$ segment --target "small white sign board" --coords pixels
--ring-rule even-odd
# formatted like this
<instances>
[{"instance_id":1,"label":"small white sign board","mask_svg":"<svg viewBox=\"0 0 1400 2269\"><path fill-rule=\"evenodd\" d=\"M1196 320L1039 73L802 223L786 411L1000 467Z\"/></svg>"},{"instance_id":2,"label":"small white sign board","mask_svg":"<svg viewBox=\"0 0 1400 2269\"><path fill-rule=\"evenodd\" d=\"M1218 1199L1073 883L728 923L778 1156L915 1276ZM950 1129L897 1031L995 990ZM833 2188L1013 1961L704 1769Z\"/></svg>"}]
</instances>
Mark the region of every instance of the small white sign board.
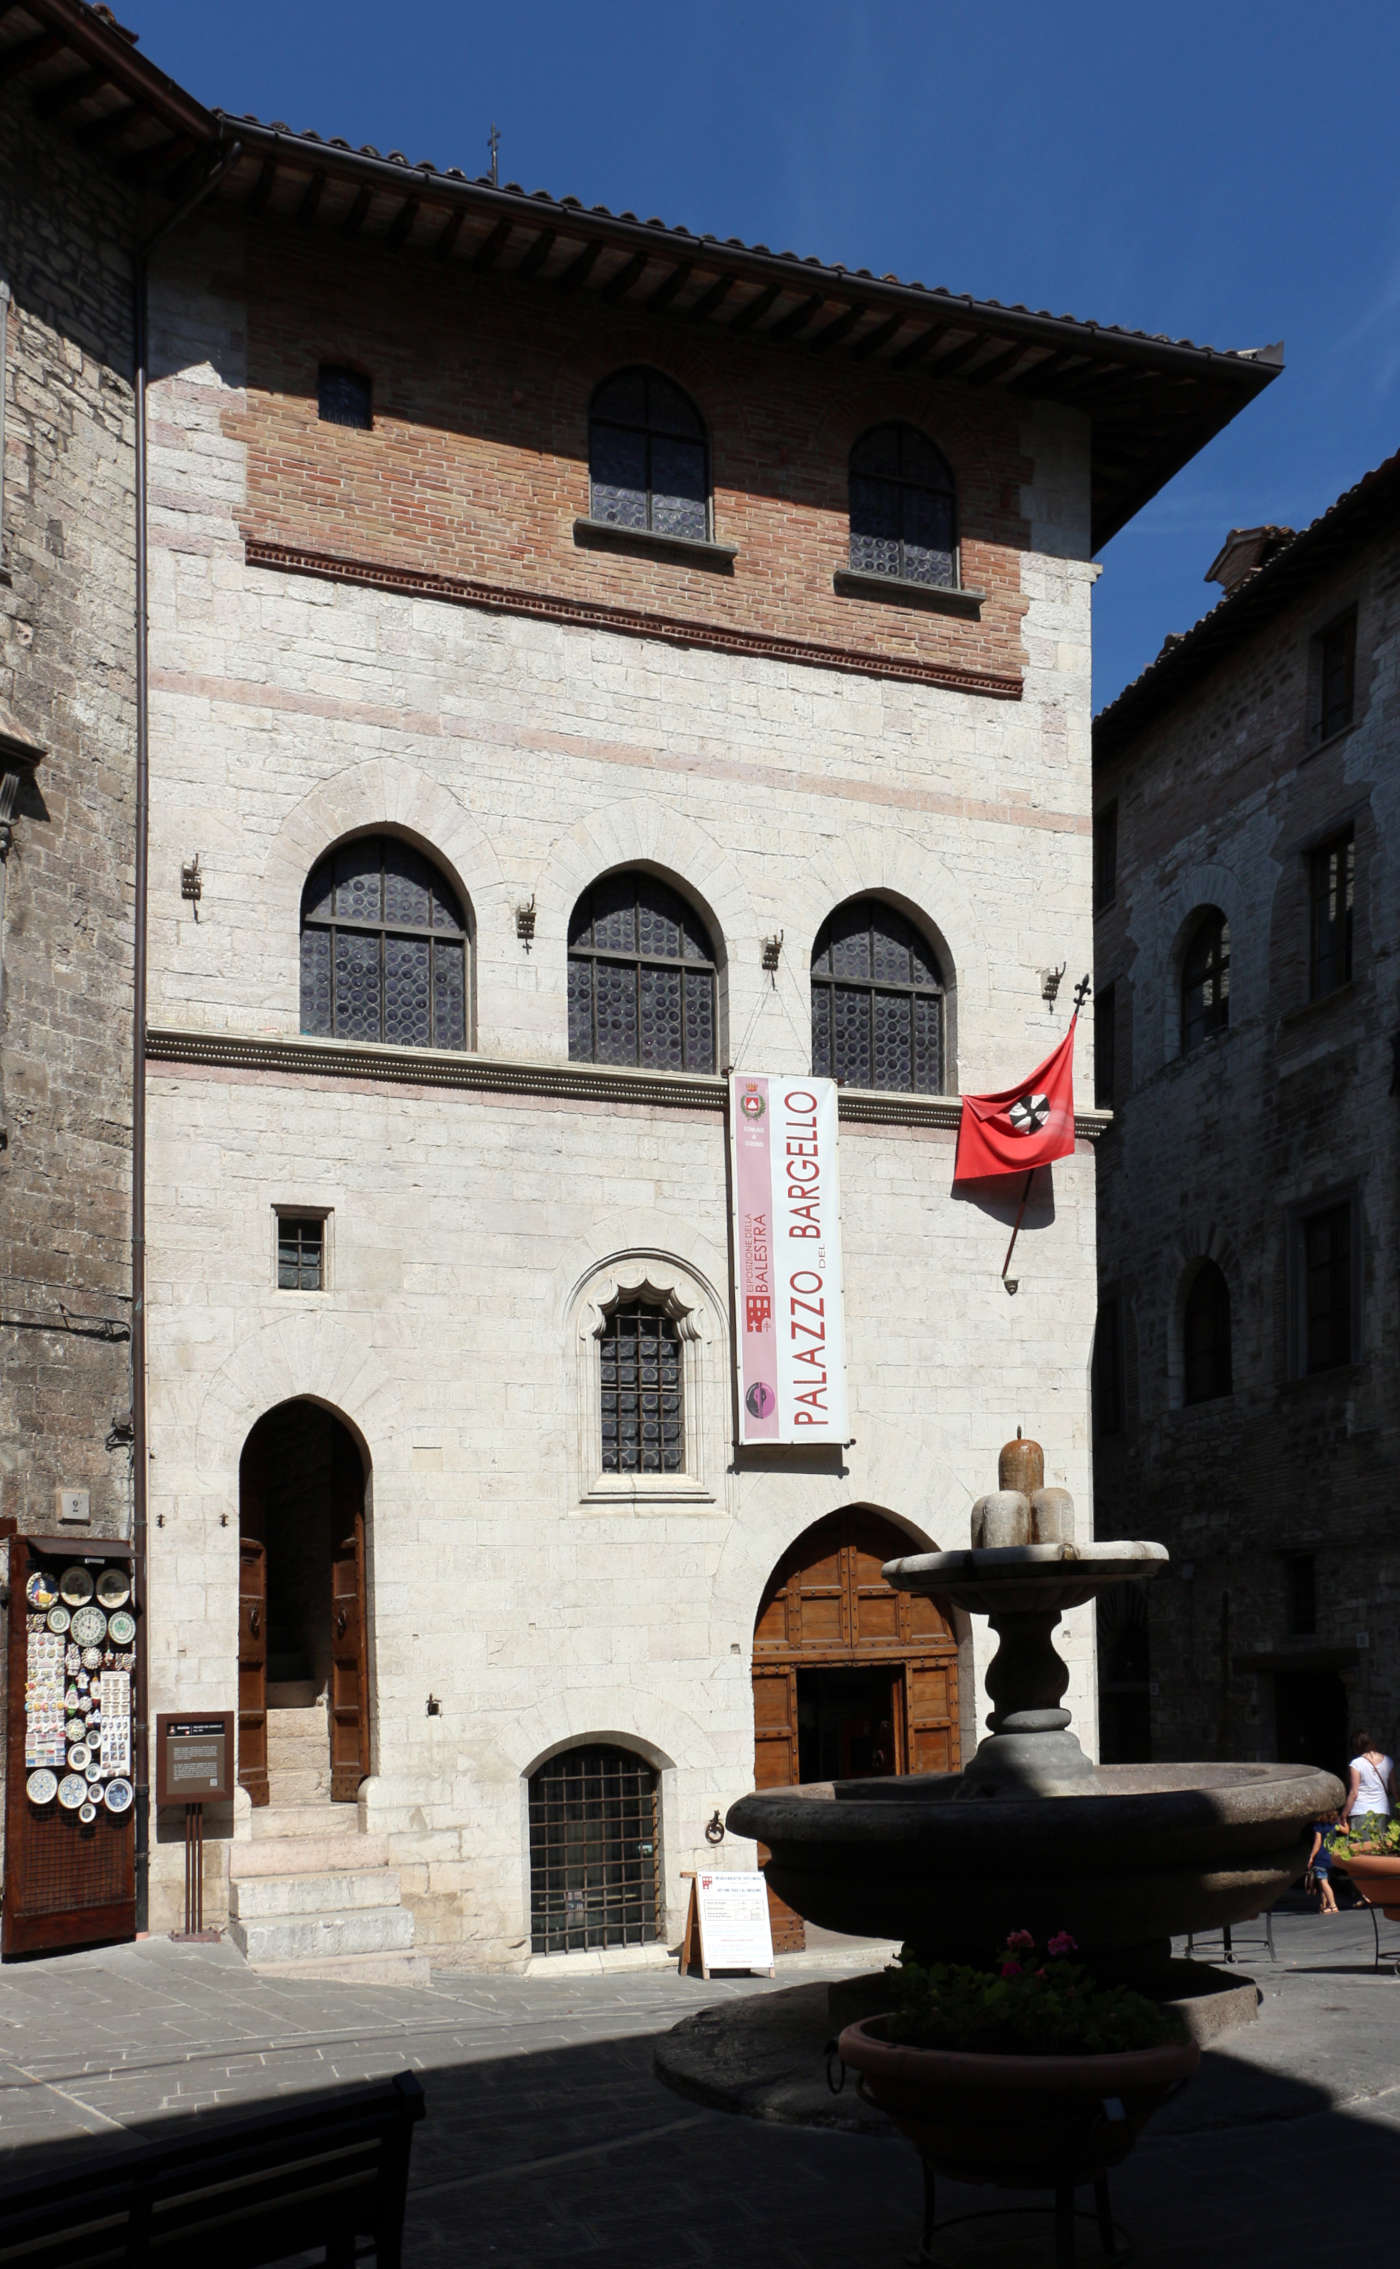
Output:
<instances>
[{"instance_id":1,"label":"small white sign board","mask_svg":"<svg viewBox=\"0 0 1400 2269\"><path fill-rule=\"evenodd\" d=\"M692 1879L692 1900L681 1967L698 1956L704 1978L713 1970L749 1970L775 1974L766 1881L761 1871L718 1870L697 1872Z\"/></svg>"}]
</instances>

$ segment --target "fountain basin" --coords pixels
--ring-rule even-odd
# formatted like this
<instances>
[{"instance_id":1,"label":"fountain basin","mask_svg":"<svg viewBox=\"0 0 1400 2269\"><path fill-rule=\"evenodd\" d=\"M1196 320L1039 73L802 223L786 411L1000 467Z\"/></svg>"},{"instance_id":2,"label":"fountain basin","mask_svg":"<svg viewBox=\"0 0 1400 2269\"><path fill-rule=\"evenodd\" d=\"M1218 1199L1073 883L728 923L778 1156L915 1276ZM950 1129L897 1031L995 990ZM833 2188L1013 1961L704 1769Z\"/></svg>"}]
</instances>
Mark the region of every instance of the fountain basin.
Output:
<instances>
[{"instance_id":1,"label":"fountain basin","mask_svg":"<svg viewBox=\"0 0 1400 2269\"><path fill-rule=\"evenodd\" d=\"M1304 1871L1313 1819L1344 1801L1334 1777L1304 1764L1202 1764L1093 1767L1083 1793L969 1796L962 1773L812 1784L751 1793L726 1815L730 1830L768 1845L767 1878L778 1895L806 1919L835 1931L905 1941L930 1957L982 1959L1015 1928L1041 1937L1068 1928L1087 1957L1158 1952L1169 1937L1239 1923L1261 1913Z\"/></svg>"}]
</instances>

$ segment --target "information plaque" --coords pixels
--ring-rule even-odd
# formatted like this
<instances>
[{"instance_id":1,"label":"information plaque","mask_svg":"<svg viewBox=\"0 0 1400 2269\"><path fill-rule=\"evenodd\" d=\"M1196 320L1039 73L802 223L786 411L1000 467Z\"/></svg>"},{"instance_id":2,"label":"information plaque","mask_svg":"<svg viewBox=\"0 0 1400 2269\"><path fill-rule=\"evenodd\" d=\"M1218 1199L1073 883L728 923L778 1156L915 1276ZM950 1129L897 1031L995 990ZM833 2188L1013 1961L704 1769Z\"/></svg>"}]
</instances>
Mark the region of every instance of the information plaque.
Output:
<instances>
[{"instance_id":1,"label":"information plaque","mask_svg":"<svg viewBox=\"0 0 1400 2269\"><path fill-rule=\"evenodd\" d=\"M160 1713L157 1718L157 1801L161 1804L202 1804L229 1800L233 1797L235 1760L233 1711L193 1714Z\"/></svg>"},{"instance_id":2,"label":"information plaque","mask_svg":"<svg viewBox=\"0 0 1400 2269\"><path fill-rule=\"evenodd\" d=\"M680 1974L686 1975L697 1963L706 1979L714 1969L755 1970L775 1975L766 1880L760 1871L704 1870L688 1874L691 1884L690 1905L680 1959Z\"/></svg>"}]
</instances>

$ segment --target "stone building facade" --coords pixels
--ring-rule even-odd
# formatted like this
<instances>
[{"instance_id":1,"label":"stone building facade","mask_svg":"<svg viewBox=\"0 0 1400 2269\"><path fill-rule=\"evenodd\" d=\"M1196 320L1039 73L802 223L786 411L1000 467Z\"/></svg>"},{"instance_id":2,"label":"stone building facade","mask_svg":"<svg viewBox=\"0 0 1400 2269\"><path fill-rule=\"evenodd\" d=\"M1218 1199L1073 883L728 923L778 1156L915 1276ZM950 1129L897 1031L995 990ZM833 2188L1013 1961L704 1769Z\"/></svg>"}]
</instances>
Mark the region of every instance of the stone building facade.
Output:
<instances>
[{"instance_id":1,"label":"stone building facade","mask_svg":"<svg viewBox=\"0 0 1400 2269\"><path fill-rule=\"evenodd\" d=\"M1099 1626L1106 1753L1304 1759L1337 1769L1358 1721L1393 1749L1400 1698L1400 1555L1385 1482L1397 1445L1396 1076L1397 787L1400 783L1400 460L1390 459L1301 534L1275 527L1233 532L1211 570L1226 596L1097 719L1095 730L1099 1094L1116 1115L1100 1153L1096 1488L1100 1520L1168 1543L1174 1563L1138 1629Z\"/></svg>"}]
</instances>

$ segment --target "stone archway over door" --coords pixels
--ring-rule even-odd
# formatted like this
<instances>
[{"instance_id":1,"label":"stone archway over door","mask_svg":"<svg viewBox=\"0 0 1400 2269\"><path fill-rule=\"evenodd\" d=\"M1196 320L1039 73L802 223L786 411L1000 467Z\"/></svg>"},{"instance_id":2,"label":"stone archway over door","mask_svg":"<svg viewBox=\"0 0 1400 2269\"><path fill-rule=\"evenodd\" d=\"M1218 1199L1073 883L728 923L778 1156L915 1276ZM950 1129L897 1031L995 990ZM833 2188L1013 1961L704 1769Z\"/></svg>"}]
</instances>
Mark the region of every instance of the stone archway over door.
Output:
<instances>
[{"instance_id":1,"label":"stone archway over door","mask_svg":"<svg viewBox=\"0 0 1400 2269\"><path fill-rule=\"evenodd\" d=\"M273 1708L284 1744L297 1716L312 1712L305 1725L306 1765L316 1786L333 1802L352 1802L370 1769L368 1659L365 1590L365 1466L358 1446L345 1424L323 1405L300 1399L278 1405L256 1423L245 1444L240 1464L239 1777L256 1807L278 1799L269 1753L268 1709ZM294 1781L296 1800L306 1792Z\"/></svg>"},{"instance_id":2,"label":"stone archway over door","mask_svg":"<svg viewBox=\"0 0 1400 2269\"><path fill-rule=\"evenodd\" d=\"M860 1506L829 1515L797 1538L768 1580L754 1630L755 1787L763 1789L817 1779L957 1770L960 1764L957 1642L951 1624L933 1601L895 1592L882 1578L882 1564L910 1550L910 1538L885 1517ZM798 1950L806 1937L801 1919L769 1890L775 1950Z\"/></svg>"}]
</instances>

